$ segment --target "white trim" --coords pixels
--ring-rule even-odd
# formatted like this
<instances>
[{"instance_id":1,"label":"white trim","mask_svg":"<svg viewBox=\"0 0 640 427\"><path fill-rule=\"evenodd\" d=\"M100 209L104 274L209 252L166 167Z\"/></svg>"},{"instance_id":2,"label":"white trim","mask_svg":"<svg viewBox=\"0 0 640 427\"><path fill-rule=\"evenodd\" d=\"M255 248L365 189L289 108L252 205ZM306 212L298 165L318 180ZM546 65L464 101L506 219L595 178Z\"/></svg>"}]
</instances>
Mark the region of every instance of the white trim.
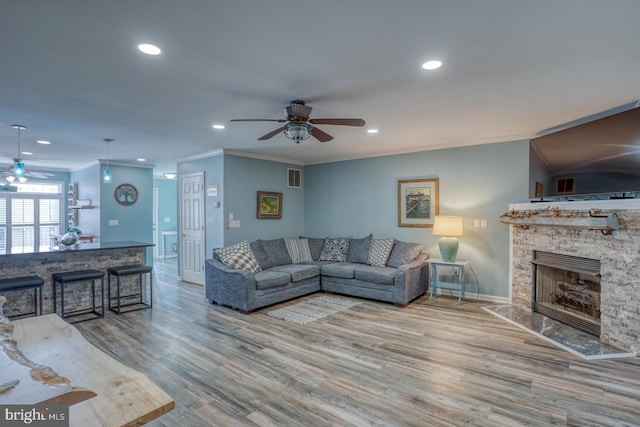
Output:
<instances>
[{"instance_id":1,"label":"white trim","mask_svg":"<svg viewBox=\"0 0 640 427\"><path fill-rule=\"evenodd\" d=\"M483 294L478 294L474 292L471 292L467 289L465 289L465 296L462 301L465 302L476 302L476 300L479 302L492 302L504 304L509 304L509 298ZM442 295L447 296L451 295L457 299L459 291L446 289L436 289L435 296Z\"/></svg>"}]
</instances>

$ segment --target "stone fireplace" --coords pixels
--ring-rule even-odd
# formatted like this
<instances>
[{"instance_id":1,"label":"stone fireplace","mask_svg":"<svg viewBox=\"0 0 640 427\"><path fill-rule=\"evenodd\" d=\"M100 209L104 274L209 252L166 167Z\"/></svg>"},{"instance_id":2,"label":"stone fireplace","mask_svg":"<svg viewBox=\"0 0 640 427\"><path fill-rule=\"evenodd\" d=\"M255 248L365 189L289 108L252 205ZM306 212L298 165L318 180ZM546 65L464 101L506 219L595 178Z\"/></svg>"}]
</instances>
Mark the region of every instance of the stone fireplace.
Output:
<instances>
[{"instance_id":1,"label":"stone fireplace","mask_svg":"<svg viewBox=\"0 0 640 427\"><path fill-rule=\"evenodd\" d=\"M598 334L603 342L640 355L640 200L625 200L565 202L543 204L539 203L514 204L510 206L510 217L518 220L502 217L500 221L511 224L511 302L530 311L538 310L541 305L544 312L549 307L572 318L584 319L584 323L595 328L590 332ZM585 221L594 211L604 216L613 213L620 222L613 230L606 230L594 221ZM567 256L588 260L586 265L558 268L558 259L565 261ZM541 280L553 288L539 290L551 297L546 301L536 301L536 282ZM553 209L553 214L544 214L545 209Z\"/></svg>"}]
</instances>

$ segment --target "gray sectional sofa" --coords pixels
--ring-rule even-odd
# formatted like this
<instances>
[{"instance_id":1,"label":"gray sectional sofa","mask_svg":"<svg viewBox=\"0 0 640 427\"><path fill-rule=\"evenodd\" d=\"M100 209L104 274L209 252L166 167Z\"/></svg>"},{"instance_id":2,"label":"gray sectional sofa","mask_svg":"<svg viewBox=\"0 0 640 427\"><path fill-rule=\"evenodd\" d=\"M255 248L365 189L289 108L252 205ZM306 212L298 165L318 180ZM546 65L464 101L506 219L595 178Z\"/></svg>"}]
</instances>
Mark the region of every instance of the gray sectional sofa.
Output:
<instances>
[{"instance_id":1,"label":"gray sectional sofa","mask_svg":"<svg viewBox=\"0 0 640 427\"><path fill-rule=\"evenodd\" d=\"M428 254L422 251L422 245L389 239L375 239L370 235L362 239L340 238L311 238L259 240L250 243L246 241L225 248L215 249L212 259L207 259L205 265L205 293L209 302L228 306L247 313L266 306L320 291L325 291L388 302L398 305L406 305L414 299L426 293L428 285Z\"/></svg>"}]
</instances>

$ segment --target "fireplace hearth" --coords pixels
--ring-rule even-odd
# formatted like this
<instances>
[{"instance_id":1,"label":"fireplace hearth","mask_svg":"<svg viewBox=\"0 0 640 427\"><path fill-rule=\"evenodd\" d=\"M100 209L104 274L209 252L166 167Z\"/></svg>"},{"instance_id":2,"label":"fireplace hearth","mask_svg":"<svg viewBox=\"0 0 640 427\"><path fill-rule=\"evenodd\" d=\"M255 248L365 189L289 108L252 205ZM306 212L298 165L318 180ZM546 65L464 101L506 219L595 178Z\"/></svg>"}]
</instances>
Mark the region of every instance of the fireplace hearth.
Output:
<instances>
[{"instance_id":1,"label":"fireplace hearth","mask_svg":"<svg viewBox=\"0 0 640 427\"><path fill-rule=\"evenodd\" d=\"M532 262L534 267L532 288L532 311L539 313L598 337L600 336L601 293L600 276L600 260L534 250Z\"/></svg>"}]
</instances>

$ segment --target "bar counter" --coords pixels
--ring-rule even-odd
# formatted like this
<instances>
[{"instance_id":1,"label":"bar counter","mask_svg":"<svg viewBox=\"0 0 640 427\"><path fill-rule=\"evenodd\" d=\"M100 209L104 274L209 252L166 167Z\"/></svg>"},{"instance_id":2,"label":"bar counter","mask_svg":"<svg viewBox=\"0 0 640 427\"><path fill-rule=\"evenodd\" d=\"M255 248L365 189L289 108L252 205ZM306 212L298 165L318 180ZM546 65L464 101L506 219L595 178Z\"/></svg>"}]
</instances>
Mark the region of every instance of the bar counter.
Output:
<instances>
[{"instance_id":1,"label":"bar counter","mask_svg":"<svg viewBox=\"0 0 640 427\"><path fill-rule=\"evenodd\" d=\"M31 252L10 253L0 254L0 278L7 278L34 275L41 277L45 282L42 288L43 303L42 310L43 314L53 313L52 274L61 272L91 269L101 270L105 272L111 267L146 263L146 248L154 244L132 241L112 242L84 243L66 247L37 248ZM4 307L5 315L13 316L23 312L33 311L33 290L7 292L7 302ZM65 304L82 306L87 303L87 298L91 297L89 286L79 286L69 295L65 294ZM108 307L107 296L107 278L105 275L105 303Z\"/></svg>"}]
</instances>

